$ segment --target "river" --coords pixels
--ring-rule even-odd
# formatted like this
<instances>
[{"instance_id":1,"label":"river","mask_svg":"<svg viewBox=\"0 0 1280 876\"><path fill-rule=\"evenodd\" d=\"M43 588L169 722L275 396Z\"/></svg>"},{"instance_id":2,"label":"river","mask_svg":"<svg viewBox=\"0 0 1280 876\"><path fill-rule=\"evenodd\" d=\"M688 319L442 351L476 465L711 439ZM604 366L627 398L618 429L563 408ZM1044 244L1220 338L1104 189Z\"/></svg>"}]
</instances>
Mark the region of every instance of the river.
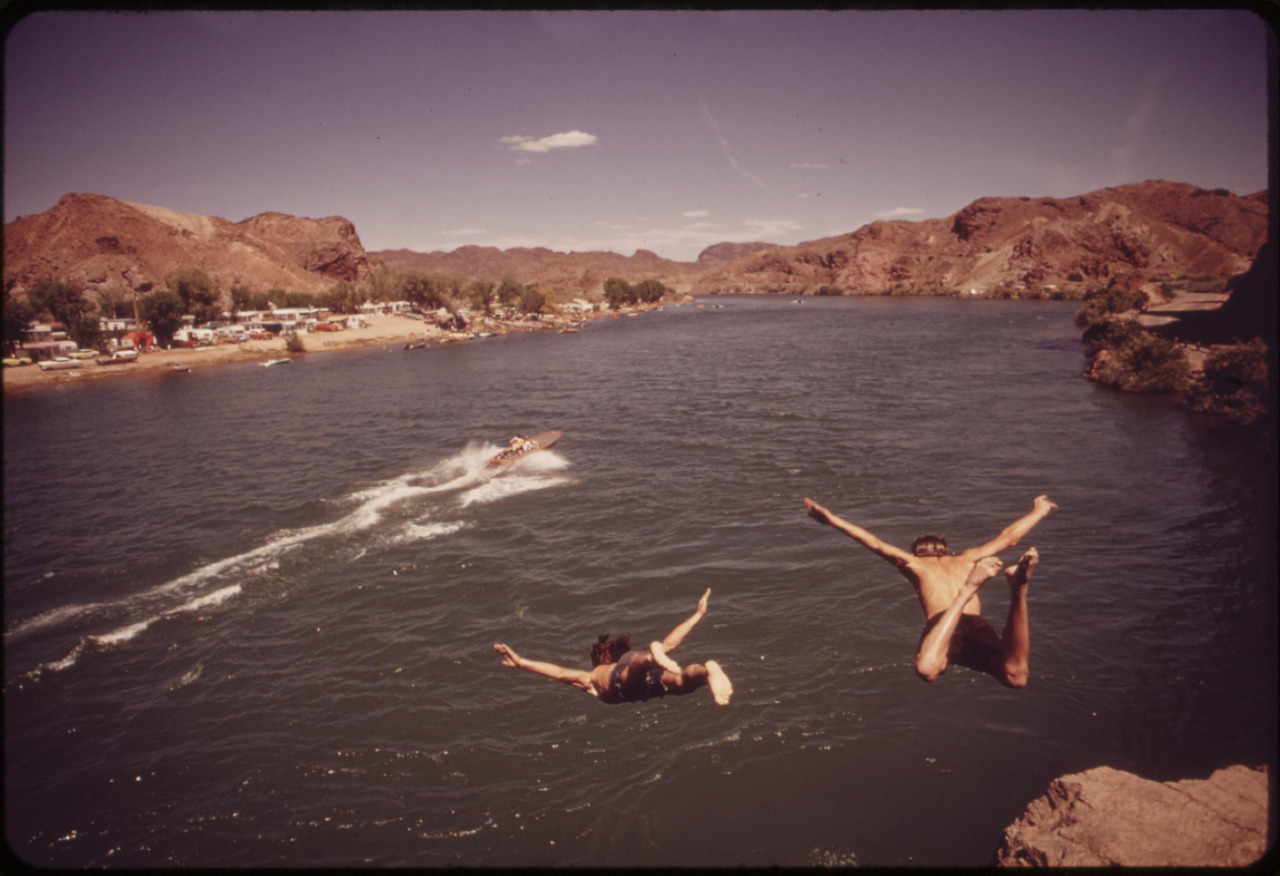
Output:
<instances>
[{"instance_id":1,"label":"river","mask_svg":"<svg viewBox=\"0 0 1280 876\"><path fill-rule=\"evenodd\" d=\"M244 364L58 387L4 402L4 628L5 822L9 846L31 864L65 867L985 865L1006 826L1057 776L1105 764L1161 780L1202 777L1232 763L1277 766L1275 472L1265 451L1163 397L1123 395L1087 383L1072 303L869 298L711 298L635 318L593 321L579 334L525 334L405 352L397 347L304 356L286 368ZM1043 494L1060 506L1024 540L1042 556L1030 589L1031 683L1017 691L959 666L927 685L911 669L923 618L911 589L886 562L804 514L805 495L900 547L922 532L944 533L954 550L989 540ZM705 692L613 707L531 673L502 667L491 645L504 641L524 656L584 669L597 633L659 639L690 614L707 587L711 610L673 655L682 662L719 661L736 689L726 708ZM495 478L482 462L513 434L563 429L561 443ZM1001 628L1009 590L997 579L982 591L984 614Z\"/></svg>"}]
</instances>

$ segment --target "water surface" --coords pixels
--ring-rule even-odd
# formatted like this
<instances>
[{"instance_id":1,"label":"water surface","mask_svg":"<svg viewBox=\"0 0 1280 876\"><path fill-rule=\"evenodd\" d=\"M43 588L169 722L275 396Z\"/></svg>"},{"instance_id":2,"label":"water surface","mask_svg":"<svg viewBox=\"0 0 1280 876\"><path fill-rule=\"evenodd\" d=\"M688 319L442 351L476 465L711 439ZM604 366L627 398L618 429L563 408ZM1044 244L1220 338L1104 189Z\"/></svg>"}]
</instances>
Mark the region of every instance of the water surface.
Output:
<instances>
[{"instance_id":1,"label":"water surface","mask_svg":"<svg viewBox=\"0 0 1280 876\"><path fill-rule=\"evenodd\" d=\"M1276 765L1275 481L1265 453L1164 398L1116 394L1088 384L1069 302L715 298L641 317L591 322L580 335L522 335L409 352L393 347L304 357L286 369L245 364L65 387L4 402L5 825L10 846L31 863L58 866L256 866L986 864L1003 830L1055 776L1106 764L1161 780L1200 777L1232 763ZM1028 537L1043 558L1031 588L1032 682L1020 692L959 667L927 686L911 670L922 617L909 586L882 560L803 514L806 494L899 546L923 532L943 532L955 549L990 539L1044 492L1061 506ZM501 666L491 644L505 641L525 656L586 668L588 644L603 631L657 639L686 617L709 586L711 611L674 655L685 663L718 659L736 685L732 705L716 708L708 694L608 707L566 686ZM564 429L560 445L496 479L482 465L512 434ZM1000 628L1008 590L996 581L983 592L984 613Z\"/></svg>"}]
</instances>

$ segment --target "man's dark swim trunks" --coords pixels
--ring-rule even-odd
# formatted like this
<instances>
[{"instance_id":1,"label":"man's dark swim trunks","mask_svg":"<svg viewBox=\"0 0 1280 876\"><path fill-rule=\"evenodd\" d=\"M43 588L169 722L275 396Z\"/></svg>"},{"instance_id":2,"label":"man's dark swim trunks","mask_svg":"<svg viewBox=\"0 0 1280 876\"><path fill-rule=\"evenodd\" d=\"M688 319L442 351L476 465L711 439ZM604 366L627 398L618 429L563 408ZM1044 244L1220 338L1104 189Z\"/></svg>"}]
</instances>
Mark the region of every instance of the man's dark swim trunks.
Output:
<instances>
[{"instance_id":1,"label":"man's dark swim trunks","mask_svg":"<svg viewBox=\"0 0 1280 876\"><path fill-rule=\"evenodd\" d=\"M959 620L948 649L948 661L978 671L987 672L992 671L994 658L999 658L1001 654L1001 639L990 623L978 615L962 614Z\"/></svg>"},{"instance_id":2,"label":"man's dark swim trunks","mask_svg":"<svg viewBox=\"0 0 1280 876\"><path fill-rule=\"evenodd\" d=\"M622 672L638 652L628 651L621 656L610 674L610 686L620 697L620 702L646 701L651 697L664 697L667 691L662 682L664 669L656 664L650 667L645 677L643 687L634 681L625 689L620 682Z\"/></svg>"}]
</instances>

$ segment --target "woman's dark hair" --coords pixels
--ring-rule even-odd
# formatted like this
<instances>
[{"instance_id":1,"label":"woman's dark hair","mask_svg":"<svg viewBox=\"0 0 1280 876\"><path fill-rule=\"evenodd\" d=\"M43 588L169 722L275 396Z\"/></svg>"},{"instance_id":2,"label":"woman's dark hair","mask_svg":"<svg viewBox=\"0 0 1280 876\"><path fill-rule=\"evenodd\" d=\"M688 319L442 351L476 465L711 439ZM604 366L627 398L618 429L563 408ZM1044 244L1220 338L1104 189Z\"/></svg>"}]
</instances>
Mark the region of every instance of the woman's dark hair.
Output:
<instances>
[{"instance_id":1,"label":"woman's dark hair","mask_svg":"<svg viewBox=\"0 0 1280 876\"><path fill-rule=\"evenodd\" d=\"M610 641L607 634L600 634L596 643L592 644L590 648L592 665L594 667L603 664L616 663L621 656L631 649L629 635L624 634Z\"/></svg>"},{"instance_id":2,"label":"woman's dark hair","mask_svg":"<svg viewBox=\"0 0 1280 876\"><path fill-rule=\"evenodd\" d=\"M948 552L945 537L936 535L923 535L912 541L911 550L914 555L920 557L946 557Z\"/></svg>"}]
</instances>

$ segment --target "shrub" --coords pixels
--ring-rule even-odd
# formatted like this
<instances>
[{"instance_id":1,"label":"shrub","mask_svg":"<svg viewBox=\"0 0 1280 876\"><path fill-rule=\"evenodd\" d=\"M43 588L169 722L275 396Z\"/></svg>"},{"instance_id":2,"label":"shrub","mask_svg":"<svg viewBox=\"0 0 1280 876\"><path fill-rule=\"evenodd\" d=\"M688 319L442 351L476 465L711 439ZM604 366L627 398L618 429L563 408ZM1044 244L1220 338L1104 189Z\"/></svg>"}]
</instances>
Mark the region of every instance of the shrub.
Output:
<instances>
[{"instance_id":1,"label":"shrub","mask_svg":"<svg viewBox=\"0 0 1280 876\"><path fill-rule=\"evenodd\" d=\"M1193 411L1224 416L1230 420L1247 426L1258 420L1265 411L1268 385L1266 355L1267 347L1260 337L1248 343L1235 345L1214 351L1206 358L1203 378L1188 392L1188 403Z\"/></svg>"},{"instance_id":2,"label":"shrub","mask_svg":"<svg viewBox=\"0 0 1280 876\"><path fill-rule=\"evenodd\" d=\"M303 353L307 352L303 339L299 336L297 332L290 331L284 335L286 351L290 353Z\"/></svg>"},{"instance_id":3,"label":"shrub","mask_svg":"<svg viewBox=\"0 0 1280 876\"><path fill-rule=\"evenodd\" d=\"M1146 393L1183 391L1191 387L1190 367L1181 350L1171 341L1151 335L1135 323L1125 320L1100 323L1090 327L1084 337L1085 351L1094 358L1089 377L1100 384L1125 391Z\"/></svg>"},{"instance_id":4,"label":"shrub","mask_svg":"<svg viewBox=\"0 0 1280 876\"><path fill-rule=\"evenodd\" d=\"M1145 292L1138 290L1126 290L1116 287L1104 290L1095 290L1086 294L1083 305L1075 316L1075 324L1083 329L1107 320L1111 315L1131 310L1140 310L1148 303L1148 297Z\"/></svg>"}]
</instances>

